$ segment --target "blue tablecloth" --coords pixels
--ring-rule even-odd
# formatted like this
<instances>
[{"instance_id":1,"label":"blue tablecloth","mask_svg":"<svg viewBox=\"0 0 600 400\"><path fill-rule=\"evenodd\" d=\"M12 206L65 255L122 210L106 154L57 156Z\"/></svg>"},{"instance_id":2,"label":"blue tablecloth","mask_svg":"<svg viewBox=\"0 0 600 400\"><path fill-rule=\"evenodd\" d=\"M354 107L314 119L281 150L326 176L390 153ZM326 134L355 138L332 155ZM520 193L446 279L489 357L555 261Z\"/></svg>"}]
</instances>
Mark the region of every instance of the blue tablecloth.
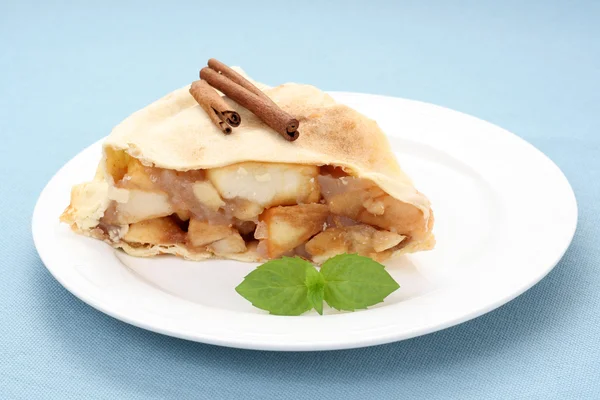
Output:
<instances>
[{"instance_id":1,"label":"blue tablecloth","mask_svg":"<svg viewBox=\"0 0 600 400\"><path fill-rule=\"evenodd\" d=\"M0 399L389 399L600 399L600 120L600 3L596 1L451 1L334 1L326 2L243 1L175 2L156 1L118 2L0 2L0 208ZM30 217L39 192L55 171L84 147L109 133L112 127L129 114L166 93L190 82L210 56L241 66L259 80L274 84L289 81L312 83L324 89L376 93L416 99L442 105L488 120L520 135L549 155L563 170L575 189L580 208L579 227L569 251L549 276L525 294L494 312L456 327L403 342L364 349L316 353L275 353L235 350L179 340L134 328L90 308L61 287L41 264L31 240Z\"/></svg>"}]
</instances>

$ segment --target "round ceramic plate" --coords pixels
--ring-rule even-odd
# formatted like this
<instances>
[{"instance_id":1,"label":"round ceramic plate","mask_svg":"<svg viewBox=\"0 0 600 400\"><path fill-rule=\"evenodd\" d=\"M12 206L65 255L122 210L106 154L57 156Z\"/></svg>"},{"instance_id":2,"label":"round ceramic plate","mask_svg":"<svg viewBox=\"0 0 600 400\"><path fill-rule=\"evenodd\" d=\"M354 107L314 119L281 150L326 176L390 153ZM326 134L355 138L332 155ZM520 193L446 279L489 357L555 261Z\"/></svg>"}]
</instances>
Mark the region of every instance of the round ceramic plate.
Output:
<instances>
[{"instance_id":1,"label":"round ceramic plate","mask_svg":"<svg viewBox=\"0 0 600 400\"><path fill-rule=\"evenodd\" d=\"M511 300L535 284L553 268L567 249L576 228L577 208L573 191L558 167L531 145L503 129L464 114L421 102L365 94L332 93L335 98L376 120L387 134L401 165L423 193L430 198L436 217L435 234L438 242L435 250L401 257L386 263L387 269L402 287L381 303L367 310L345 313L326 308L324 317L313 312L297 317L273 316L255 308L233 290L256 265L231 261L189 262L169 256L146 259L130 257L102 242L74 234L57 219L68 203L71 185L92 179L101 153L101 142L95 143L67 163L51 180L40 196L33 217L33 237L42 260L57 280L76 296L97 309L123 321L148 330L200 342L241 348L276 350L322 350L360 347L402 340L446 328L481 315Z\"/></svg>"}]
</instances>

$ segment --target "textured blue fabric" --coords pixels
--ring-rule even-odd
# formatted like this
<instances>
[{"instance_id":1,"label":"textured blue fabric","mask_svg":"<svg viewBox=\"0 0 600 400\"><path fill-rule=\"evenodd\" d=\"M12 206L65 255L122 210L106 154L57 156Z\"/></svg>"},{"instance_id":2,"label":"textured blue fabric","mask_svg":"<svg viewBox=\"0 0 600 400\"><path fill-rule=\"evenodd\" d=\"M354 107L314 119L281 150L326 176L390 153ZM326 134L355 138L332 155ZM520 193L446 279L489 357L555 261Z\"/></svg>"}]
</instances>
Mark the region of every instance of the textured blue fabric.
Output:
<instances>
[{"instance_id":1,"label":"textured blue fabric","mask_svg":"<svg viewBox=\"0 0 600 400\"><path fill-rule=\"evenodd\" d=\"M178 3L145 1L123 4L119 2L0 2L0 194L0 399L318 399L535 399L600 399L600 274L598 270L600 229L600 3L596 1L421 1L407 2L377 1L286 2L197 0ZM62 288L43 267L31 241L30 218L37 195L55 171L84 147L103 136L124 117L171 90L190 82L209 56L242 66L258 79L272 84L289 80L312 83L325 89L387 94L431 102L469 113L515 132L545 152L563 169L575 190L580 208L579 226L572 245L556 269L533 289L496 311L453 328L403 342L364 349L316 353L276 353L235 350L174 339L135 328L93 310Z\"/></svg>"}]
</instances>

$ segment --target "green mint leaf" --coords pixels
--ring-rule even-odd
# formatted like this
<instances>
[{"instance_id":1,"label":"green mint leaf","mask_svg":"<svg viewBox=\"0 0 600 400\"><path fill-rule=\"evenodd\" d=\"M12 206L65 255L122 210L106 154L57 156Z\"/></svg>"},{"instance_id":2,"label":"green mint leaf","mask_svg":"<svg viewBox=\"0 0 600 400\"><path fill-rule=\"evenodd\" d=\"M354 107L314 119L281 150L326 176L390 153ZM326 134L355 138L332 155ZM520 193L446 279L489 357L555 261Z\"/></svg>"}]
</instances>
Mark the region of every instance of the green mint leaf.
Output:
<instances>
[{"instance_id":1,"label":"green mint leaf","mask_svg":"<svg viewBox=\"0 0 600 400\"><path fill-rule=\"evenodd\" d=\"M387 296L399 288L399 286L381 264L369 258L355 254L342 254L327 260L322 266L320 271L325 281L324 298L328 305L339 310L353 311L357 309L363 309L383 301Z\"/></svg>"},{"instance_id":2,"label":"green mint leaf","mask_svg":"<svg viewBox=\"0 0 600 400\"><path fill-rule=\"evenodd\" d=\"M324 289L325 283L322 275L317 271L315 267L311 265L310 267L307 267L306 276L306 285L308 289L308 299L312 307L321 315L323 314L323 307Z\"/></svg>"},{"instance_id":3,"label":"green mint leaf","mask_svg":"<svg viewBox=\"0 0 600 400\"><path fill-rule=\"evenodd\" d=\"M255 307L266 310L275 315L300 315L314 307L308 297L307 274L313 274L307 271L313 270L318 273L310 263L300 258L284 257L280 259L270 261L260 266L245 277L244 281L235 289L240 295L251 302Z\"/></svg>"}]
</instances>

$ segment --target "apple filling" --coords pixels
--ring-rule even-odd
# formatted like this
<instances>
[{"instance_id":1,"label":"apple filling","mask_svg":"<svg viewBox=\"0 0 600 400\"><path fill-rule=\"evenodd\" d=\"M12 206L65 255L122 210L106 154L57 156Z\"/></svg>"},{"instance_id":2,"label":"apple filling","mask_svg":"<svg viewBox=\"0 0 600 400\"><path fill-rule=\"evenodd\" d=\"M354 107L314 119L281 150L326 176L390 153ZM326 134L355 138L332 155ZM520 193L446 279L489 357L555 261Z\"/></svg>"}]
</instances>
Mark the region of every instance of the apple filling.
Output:
<instances>
[{"instance_id":1,"label":"apple filling","mask_svg":"<svg viewBox=\"0 0 600 400\"><path fill-rule=\"evenodd\" d=\"M271 259L286 255L298 255L318 263L340 253L357 253L382 261L413 238L423 237L428 230L421 211L417 207L394 199L370 181L349 176L339 168L276 163L246 162L212 169L181 172L146 166L136 159L129 156L123 166L108 169L115 182L111 200L96 230L104 233L105 239L115 242L121 240L134 247L159 245L164 246L176 245L185 246L190 253L209 253L222 257L252 251L258 259Z\"/></svg>"}]
</instances>

